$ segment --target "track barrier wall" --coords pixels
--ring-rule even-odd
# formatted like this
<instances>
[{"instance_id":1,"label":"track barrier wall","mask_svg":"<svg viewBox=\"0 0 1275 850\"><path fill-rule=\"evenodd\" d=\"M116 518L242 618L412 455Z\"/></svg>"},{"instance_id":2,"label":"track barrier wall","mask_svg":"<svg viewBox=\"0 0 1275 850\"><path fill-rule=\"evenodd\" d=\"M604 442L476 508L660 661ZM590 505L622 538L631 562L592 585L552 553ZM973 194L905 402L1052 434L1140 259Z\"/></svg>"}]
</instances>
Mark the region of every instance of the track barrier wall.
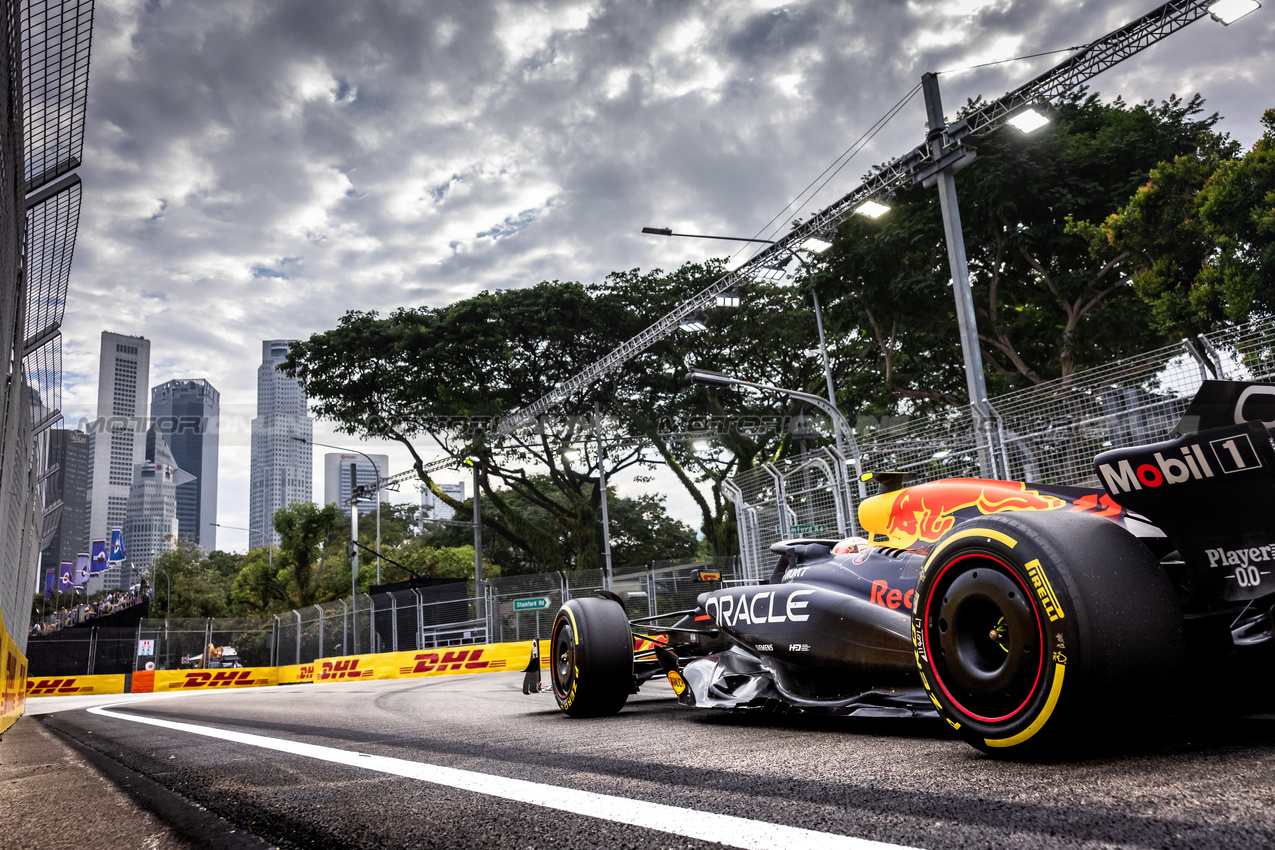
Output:
<instances>
[{"instance_id":1,"label":"track barrier wall","mask_svg":"<svg viewBox=\"0 0 1275 850\"><path fill-rule=\"evenodd\" d=\"M336 657L309 664L274 667L157 671L140 671L130 674L47 677L33 677L26 680L26 696L78 696L96 694L183 692L199 690L218 690L283 685L416 678L525 670L531 656L530 640L520 642ZM540 642L541 669L548 668L548 640Z\"/></svg>"}]
</instances>

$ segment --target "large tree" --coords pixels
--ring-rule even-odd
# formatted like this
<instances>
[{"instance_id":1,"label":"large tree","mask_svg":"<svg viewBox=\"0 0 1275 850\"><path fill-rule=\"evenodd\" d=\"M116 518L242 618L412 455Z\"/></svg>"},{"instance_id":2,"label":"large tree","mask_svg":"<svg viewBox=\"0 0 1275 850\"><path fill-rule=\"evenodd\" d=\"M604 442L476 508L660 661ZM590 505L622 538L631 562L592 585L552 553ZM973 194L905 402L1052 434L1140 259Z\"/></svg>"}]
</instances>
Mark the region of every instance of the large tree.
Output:
<instances>
[{"instance_id":1,"label":"large tree","mask_svg":"<svg viewBox=\"0 0 1275 850\"><path fill-rule=\"evenodd\" d=\"M1227 140L1214 132L1217 115L1204 116L1201 98L1132 105L1079 92L1058 105L1049 126L1027 137L1007 127L979 141L977 161L957 175L956 180L982 354L993 394L1048 380L1158 345L1163 339L1147 304L1130 285L1133 268L1128 251L1093 252L1094 229L1128 200L1158 164L1178 156L1208 156L1227 149ZM899 191L890 214L876 223L856 216L845 224L814 281L829 303L833 331L860 362L843 388L873 409L921 409L967 402L946 250L935 191L915 187Z\"/></svg>"},{"instance_id":2,"label":"large tree","mask_svg":"<svg viewBox=\"0 0 1275 850\"><path fill-rule=\"evenodd\" d=\"M1122 209L1110 216L1094 234L1092 249L1095 255L1125 254L1137 292L1152 306L1156 322L1166 334L1191 337L1225 322L1240 323L1255 315L1275 313L1275 110L1267 110L1263 117L1265 133L1242 158L1233 145L1179 156L1153 169L1148 180Z\"/></svg>"},{"instance_id":3,"label":"large tree","mask_svg":"<svg viewBox=\"0 0 1275 850\"><path fill-rule=\"evenodd\" d=\"M670 274L629 272L611 275L601 286L546 282L527 289L485 293L443 308L401 309L384 318L370 313L348 313L335 328L294 346L287 367L304 385L318 412L350 434L397 441L412 452L420 479L464 521L473 508L442 493L424 471L424 458L432 447L478 464L480 493L494 508L484 511L483 523L525 554L525 567L547 570L601 566L601 523L593 403L599 402L608 475L636 466L668 465L700 507L704 531L715 551L730 552L735 542L731 508L721 496L720 481L780 452L789 437L782 429L728 428L707 436L715 450L696 450L683 423L691 413L733 421L746 414L780 420L795 411L786 399L707 392L684 383L688 366L711 366L790 388L809 389L820 386L816 362L792 353L808 347L815 326L797 291L753 284L740 310L712 309L704 316L707 332L666 338L529 428L497 442L488 433L492 418L521 408L592 363L721 274L720 264L688 265Z\"/></svg>"}]
</instances>

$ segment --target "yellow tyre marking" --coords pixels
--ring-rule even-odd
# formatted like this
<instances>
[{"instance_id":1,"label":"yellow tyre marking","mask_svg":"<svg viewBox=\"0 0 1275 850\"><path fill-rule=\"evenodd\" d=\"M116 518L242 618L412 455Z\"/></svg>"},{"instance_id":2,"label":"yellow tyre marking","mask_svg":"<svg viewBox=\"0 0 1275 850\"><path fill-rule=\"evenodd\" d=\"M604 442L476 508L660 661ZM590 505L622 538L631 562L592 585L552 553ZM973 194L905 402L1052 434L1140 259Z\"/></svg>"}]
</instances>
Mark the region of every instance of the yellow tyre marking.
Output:
<instances>
[{"instance_id":1,"label":"yellow tyre marking","mask_svg":"<svg viewBox=\"0 0 1275 850\"><path fill-rule=\"evenodd\" d=\"M578 646L580 641L579 636L580 633L572 611L569 607L564 606L563 610L567 613L571 622L573 629L573 636L575 640L575 645Z\"/></svg>"},{"instance_id":2,"label":"yellow tyre marking","mask_svg":"<svg viewBox=\"0 0 1275 850\"><path fill-rule=\"evenodd\" d=\"M994 539L1012 549L1016 547L1017 541L1008 535L993 529L968 529L953 534L942 540L935 548L927 560L923 571L928 568L945 548L950 544L962 539L974 537L982 537Z\"/></svg>"},{"instance_id":3,"label":"yellow tyre marking","mask_svg":"<svg viewBox=\"0 0 1275 850\"><path fill-rule=\"evenodd\" d=\"M1055 709L1062 687L1065 671L1065 665L1057 663L1054 678L1046 704L1037 718L1027 729L1011 737L1003 739L984 739L984 743L989 747L1004 748L1018 745L1028 740L1040 731L1045 725Z\"/></svg>"}]
</instances>

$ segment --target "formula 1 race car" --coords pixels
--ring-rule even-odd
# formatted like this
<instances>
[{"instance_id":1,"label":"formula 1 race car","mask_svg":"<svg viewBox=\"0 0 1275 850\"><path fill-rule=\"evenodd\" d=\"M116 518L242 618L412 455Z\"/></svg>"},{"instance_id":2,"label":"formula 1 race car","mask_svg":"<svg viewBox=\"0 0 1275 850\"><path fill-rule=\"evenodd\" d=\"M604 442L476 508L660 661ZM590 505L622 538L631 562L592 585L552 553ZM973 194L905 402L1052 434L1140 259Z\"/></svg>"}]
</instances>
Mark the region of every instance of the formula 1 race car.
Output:
<instances>
[{"instance_id":1,"label":"formula 1 race car","mask_svg":"<svg viewBox=\"0 0 1275 850\"><path fill-rule=\"evenodd\" d=\"M558 611L550 642L552 691L561 710L574 718L615 714L643 682L664 674L682 704L731 710L881 716L939 715L963 738L988 753L1049 753L1149 711L1162 712L1191 692L1230 697L1266 686L1275 614L1275 385L1207 380L1166 442L1104 452L1092 462L1102 489L974 479L951 479L905 487L905 475L868 475L885 491L862 502L858 516L867 536L848 540L798 539L775 544L777 562L767 582L704 592L693 610L632 621L612 592L570 600ZM540 661L532 659L523 691L539 690Z\"/></svg>"}]
</instances>

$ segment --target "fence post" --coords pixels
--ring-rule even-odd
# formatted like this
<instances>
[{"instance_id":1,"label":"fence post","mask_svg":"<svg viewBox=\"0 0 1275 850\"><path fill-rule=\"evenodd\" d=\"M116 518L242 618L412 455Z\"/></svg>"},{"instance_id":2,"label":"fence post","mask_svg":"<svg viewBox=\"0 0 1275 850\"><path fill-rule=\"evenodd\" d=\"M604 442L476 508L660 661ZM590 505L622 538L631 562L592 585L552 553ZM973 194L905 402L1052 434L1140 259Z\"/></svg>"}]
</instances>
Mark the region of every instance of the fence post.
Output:
<instances>
[{"instance_id":1,"label":"fence post","mask_svg":"<svg viewBox=\"0 0 1275 850\"><path fill-rule=\"evenodd\" d=\"M342 634L342 640L341 655L348 655L348 639L349 635L348 631L349 621L349 608L345 600L340 600L343 607Z\"/></svg>"},{"instance_id":2,"label":"fence post","mask_svg":"<svg viewBox=\"0 0 1275 850\"><path fill-rule=\"evenodd\" d=\"M324 616L322 608L317 603L313 606L318 612L318 658L325 657L324 652Z\"/></svg>"},{"instance_id":3,"label":"fence post","mask_svg":"<svg viewBox=\"0 0 1275 850\"><path fill-rule=\"evenodd\" d=\"M212 628L211 627L212 618L207 618L205 637L203 650L201 654L201 669L205 669L209 666L210 658L210 654Z\"/></svg>"},{"instance_id":4,"label":"fence post","mask_svg":"<svg viewBox=\"0 0 1275 850\"><path fill-rule=\"evenodd\" d=\"M271 645L271 651L270 655L271 661L271 666L278 666L279 656L279 642L280 638L279 623L279 614L272 615L274 621Z\"/></svg>"},{"instance_id":5,"label":"fence post","mask_svg":"<svg viewBox=\"0 0 1275 850\"><path fill-rule=\"evenodd\" d=\"M136 639L133 649L134 659L134 671L137 671L140 660L140 656L138 653L140 649L140 645L142 630L144 620L139 620Z\"/></svg>"},{"instance_id":6,"label":"fence post","mask_svg":"<svg viewBox=\"0 0 1275 850\"><path fill-rule=\"evenodd\" d=\"M398 652L397 609L397 599L391 592L390 596L391 602L391 651Z\"/></svg>"},{"instance_id":7,"label":"fence post","mask_svg":"<svg viewBox=\"0 0 1275 850\"><path fill-rule=\"evenodd\" d=\"M294 609L293 612L296 616L297 622L296 649L296 658L295 663L300 666L301 662L301 625L302 623L301 616L298 610Z\"/></svg>"},{"instance_id":8,"label":"fence post","mask_svg":"<svg viewBox=\"0 0 1275 850\"><path fill-rule=\"evenodd\" d=\"M87 663L87 670L86 675L93 675L95 663L97 635L99 627L93 626L90 631L89 652Z\"/></svg>"},{"instance_id":9,"label":"fence post","mask_svg":"<svg viewBox=\"0 0 1275 850\"><path fill-rule=\"evenodd\" d=\"M658 607L655 597L654 561L647 564L647 574L648 612L648 616L655 616L658 612Z\"/></svg>"},{"instance_id":10,"label":"fence post","mask_svg":"<svg viewBox=\"0 0 1275 850\"><path fill-rule=\"evenodd\" d=\"M417 600L416 604L417 632L416 649L420 650L424 649L423 603L423 597L418 588L412 588Z\"/></svg>"}]
</instances>

